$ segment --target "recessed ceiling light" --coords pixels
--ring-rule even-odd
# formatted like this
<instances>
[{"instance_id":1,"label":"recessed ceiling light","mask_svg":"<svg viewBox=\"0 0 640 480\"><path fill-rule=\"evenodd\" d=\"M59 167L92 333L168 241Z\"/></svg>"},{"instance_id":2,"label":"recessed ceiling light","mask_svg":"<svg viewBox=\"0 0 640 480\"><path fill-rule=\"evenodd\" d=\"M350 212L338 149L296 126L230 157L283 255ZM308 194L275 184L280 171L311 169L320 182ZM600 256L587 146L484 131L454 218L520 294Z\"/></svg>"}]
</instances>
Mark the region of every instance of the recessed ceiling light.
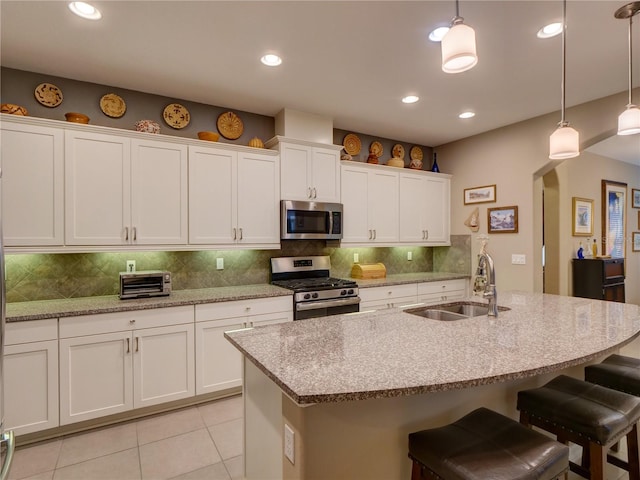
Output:
<instances>
[{"instance_id":1,"label":"recessed ceiling light","mask_svg":"<svg viewBox=\"0 0 640 480\"><path fill-rule=\"evenodd\" d=\"M443 27L439 27L433 30L429 35L429 39L432 41L436 42L440 42L442 39L450 29L450 27L444 26Z\"/></svg>"},{"instance_id":2,"label":"recessed ceiling light","mask_svg":"<svg viewBox=\"0 0 640 480\"><path fill-rule=\"evenodd\" d=\"M419 97L414 95L409 95L404 97L403 96L402 101L403 103L408 104L415 103L419 101Z\"/></svg>"},{"instance_id":3,"label":"recessed ceiling light","mask_svg":"<svg viewBox=\"0 0 640 480\"><path fill-rule=\"evenodd\" d=\"M271 66L278 66L282 63L282 59L278 55L272 54L267 54L261 57L261 61L264 65Z\"/></svg>"},{"instance_id":4,"label":"recessed ceiling light","mask_svg":"<svg viewBox=\"0 0 640 480\"><path fill-rule=\"evenodd\" d=\"M475 113L471 111L466 111L459 114L459 118L464 119L466 119L471 118L475 116Z\"/></svg>"},{"instance_id":5,"label":"recessed ceiling light","mask_svg":"<svg viewBox=\"0 0 640 480\"><path fill-rule=\"evenodd\" d=\"M102 16L99 10L93 6L85 2L75 1L68 4L69 9L75 14L83 18L93 20L99 20Z\"/></svg>"},{"instance_id":6,"label":"recessed ceiling light","mask_svg":"<svg viewBox=\"0 0 640 480\"><path fill-rule=\"evenodd\" d=\"M564 25L560 22L555 22L542 27L537 33L537 38L550 38L561 34Z\"/></svg>"}]
</instances>

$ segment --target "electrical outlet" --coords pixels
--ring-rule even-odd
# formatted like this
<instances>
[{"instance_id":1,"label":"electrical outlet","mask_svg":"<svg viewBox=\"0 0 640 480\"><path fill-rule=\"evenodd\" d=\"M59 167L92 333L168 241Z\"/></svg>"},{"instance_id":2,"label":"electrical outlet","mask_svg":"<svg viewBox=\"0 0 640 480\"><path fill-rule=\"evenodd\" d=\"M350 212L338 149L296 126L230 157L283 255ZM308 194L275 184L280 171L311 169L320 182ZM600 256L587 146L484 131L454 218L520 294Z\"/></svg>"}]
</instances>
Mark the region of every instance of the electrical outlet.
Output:
<instances>
[{"instance_id":1,"label":"electrical outlet","mask_svg":"<svg viewBox=\"0 0 640 480\"><path fill-rule=\"evenodd\" d=\"M353 256L353 261L354 263L358 263L359 261L359 255L358 253L354 253Z\"/></svg>"},{"instance_id":2,"label":"electrical outlet","mask_svg":"<svg viewBox=\"0 0 640 480\"><path fill-rule=\"evenodd\" d=\"M126 263L126 272L127 272L131 273L136 271L136 261L134 260L127 260Z\"/></svg>"},{"instance_id":3,"label":"electrical outlet","mask_svg":"<svg viewBox=\"0 0 640 480\"><path fill-rule=\"evenodd\" d=\"M295 452L294 446L295 436L294 431L286 424L284 424L284 453L291 463L294 464Z\"/></svg>"},{"instance_id":4,"label":"electrical outlet","mask_svg":"<svg viewBox=\"0 0 640 480\"><path fill-rule=\"evenodd\" d=\"M412 251L408 251L407 254L407 259L408 261L412 261Z\"/></svg>"},{"instance_id":5,"label":"electrical outlet","mask_svg":"<svg viewBox=\"0 0 640 480\"><path fill-rule=\"evenodd\" d=\"M526 255L524 254L512 254L512 264L517 265L525 265L526 263Z\"/></svg>"},{"instance_id":6,"label":"electrical outlet","mask_svg":"<svg viewBox=\"0 0 640 480\"><path fill-rule=\"evenodd\" d=\"M216 258L216 266L217 270L223 270L224 268L224 259L222 258Z\"/></svg>"}]
</instances>

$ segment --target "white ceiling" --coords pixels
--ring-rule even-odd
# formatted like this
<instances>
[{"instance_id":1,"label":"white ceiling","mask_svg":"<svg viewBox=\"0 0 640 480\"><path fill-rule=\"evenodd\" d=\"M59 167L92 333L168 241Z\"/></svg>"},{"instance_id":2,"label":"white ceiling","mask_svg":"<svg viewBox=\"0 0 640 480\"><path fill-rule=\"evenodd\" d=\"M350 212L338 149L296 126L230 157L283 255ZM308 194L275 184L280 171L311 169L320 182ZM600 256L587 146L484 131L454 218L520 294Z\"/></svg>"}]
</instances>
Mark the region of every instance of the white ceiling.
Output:
<instances>
[{"instance_id":1,"label":"white ceiling","mask_svg":"<svg viewBox=\"0 0 640 480\"><path fill-rule=\"evenodd\" d=\"M539 41L534 34L542 25L561 19L562 1L501 1L461 0L460 13L476 31L479 62L473 70L456 75L442 73L440 45L427 40L428 33L437 26L449 23L455 12L455 1L194 1L94 1L104 16L100 22L85 21L68 12L65 2L1 1L1 60L3 66L126 88L272 116L284 107L328 116L334 119L334 127L429 146L435 146L560 109L561 37ZM613 18L614 11L628 1L581 1L567 2L567 106L571 106L619 92L627 89L627 22ZM283 66L273 69L259 64L259 57L269 50L283 56ZM640 82L640 47L634 51L635 86ZM399 100L409 93L422 97L416 105L404 105ZM467 108L478 112L473 120L459 120L456 115ZM637 20L633 44L640 46L640 24Z\"/></svg>"}]
</instances>

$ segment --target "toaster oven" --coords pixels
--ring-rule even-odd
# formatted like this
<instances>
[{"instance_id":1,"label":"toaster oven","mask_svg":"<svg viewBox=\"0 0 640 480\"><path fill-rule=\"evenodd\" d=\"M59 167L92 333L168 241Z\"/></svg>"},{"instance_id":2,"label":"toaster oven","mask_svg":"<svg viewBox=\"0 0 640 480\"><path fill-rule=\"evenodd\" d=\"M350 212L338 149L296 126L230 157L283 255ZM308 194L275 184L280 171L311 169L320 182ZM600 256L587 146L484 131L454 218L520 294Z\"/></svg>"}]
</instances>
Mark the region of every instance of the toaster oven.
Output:
<instances>
[{"instance_id":1,"label":"toaster oven","mask_svg":"<svg viewBox=\"0 0 640 480\"><path fill-rule=\"evenodd\" d=\"M120 299L125 299L142 298L160 296L168 296L171 292L171 273L166 271L149 270L151 271L125 272L120 272Z\"/></svg>"}]
</instances>

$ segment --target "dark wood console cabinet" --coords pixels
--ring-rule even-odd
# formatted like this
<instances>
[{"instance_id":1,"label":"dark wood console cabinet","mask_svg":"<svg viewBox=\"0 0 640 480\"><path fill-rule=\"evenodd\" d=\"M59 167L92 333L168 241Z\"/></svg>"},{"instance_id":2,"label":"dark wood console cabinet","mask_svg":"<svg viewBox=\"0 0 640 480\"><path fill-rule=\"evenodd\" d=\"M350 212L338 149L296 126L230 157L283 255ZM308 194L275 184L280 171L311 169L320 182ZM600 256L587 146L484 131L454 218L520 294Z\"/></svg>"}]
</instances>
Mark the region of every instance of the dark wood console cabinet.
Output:
<instances>
[{"instance_id":1,"label":"dark wood console cabinet","mask_svg":"<svg viewBox=\"0 0 640 480\"><path fill-rule=\"evenodd\" d=\"M624 258L608 258L606 259L574 259L572 264L573 268L573 296L587 298L619 302L625 303L625 283L624 262Z\"/></svg>"}]
</instances>

